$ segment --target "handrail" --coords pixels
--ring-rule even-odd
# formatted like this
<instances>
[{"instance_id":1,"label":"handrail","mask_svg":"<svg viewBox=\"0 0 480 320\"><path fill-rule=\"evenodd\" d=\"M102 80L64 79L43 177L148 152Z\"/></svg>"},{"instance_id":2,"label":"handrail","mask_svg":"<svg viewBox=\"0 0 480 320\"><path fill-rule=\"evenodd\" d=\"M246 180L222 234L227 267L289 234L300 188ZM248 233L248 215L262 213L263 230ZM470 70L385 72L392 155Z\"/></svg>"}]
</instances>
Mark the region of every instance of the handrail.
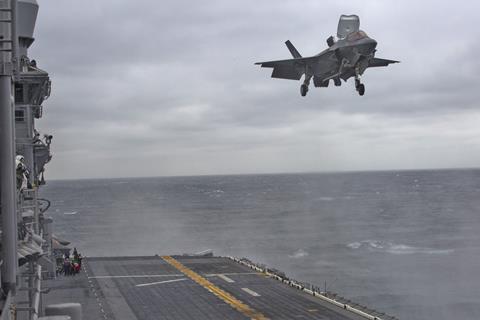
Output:
<instances>
[{"instance_id":1,"label":"handrail","mask_svg":"<svg viewBox=\"0 0 480 320\"><path fill-rule=\"evenodd\" d=\"M305 292L324 301L341 308L349 311L369 320L397 320L397 318L379 312L359 305L353 306L340 297L331 299L333 298L328 297L326 292L316 291L313 286L310 285L310 290L306 285L292 279L287 278L284 274L280 275L275 272L270 272L268 268L264 266L259 266L249 260L244 258L241 259L229 256L226 257L238 263L246 266L258 272L264 273L264 274L289 285Z\"/></svg>"},{"instance_id":2,"label":"handrail","mask_svg":"<svg viewBox=\"0 0 480 320\"><path fill-rule=\"evenodd\" d=\"M36 283L35 288L36 288L33 301L34 299L33 308L34 308L32 316L32 320L38 320L40 309L39 311L40 305L41 285L42 274L42 269L41 265L37 265L36 280L35 278Z\"/></svg>"}]
</instances>

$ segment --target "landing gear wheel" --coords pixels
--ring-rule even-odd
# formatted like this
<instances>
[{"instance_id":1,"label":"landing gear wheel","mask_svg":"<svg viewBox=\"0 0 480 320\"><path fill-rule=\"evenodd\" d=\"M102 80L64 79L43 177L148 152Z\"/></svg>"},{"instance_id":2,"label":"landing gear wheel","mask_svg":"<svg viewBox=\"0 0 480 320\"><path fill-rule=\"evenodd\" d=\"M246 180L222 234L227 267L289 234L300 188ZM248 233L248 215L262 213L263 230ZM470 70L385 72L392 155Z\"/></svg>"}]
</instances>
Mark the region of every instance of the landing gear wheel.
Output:
<instances>
[{"instance_id":1,"label":"landing gear wheel","mask_svg":"<svg viewBox=\"0 0 480 320\"><path fill-rule=\"evenodd\" d=\"M341 80L339 78L335 78L333 79L334 81L335 86L341 86Z\"/></svg>"},{"instance_id":2,"label":"landing gear wheel","mask_svg":"<svg viewBox=\"0 0 480 320\"><path fill-rule=\"evenodd\" d=\"M365 92L365 85L363 84L359 84L357 90L360 96L363 96Z\"/></svg>"},{"instance_id":3,"label":"landing gear wheel","mask_svg":"<svg viewBox=\"0 0 480 320\"><path fill-rule=\"evenodd\" d=\"M302 84L300 88L301 97L302 96L306 96L306 95L308 91L308 86L304 84Z\"/></svg>"}]
</instances>

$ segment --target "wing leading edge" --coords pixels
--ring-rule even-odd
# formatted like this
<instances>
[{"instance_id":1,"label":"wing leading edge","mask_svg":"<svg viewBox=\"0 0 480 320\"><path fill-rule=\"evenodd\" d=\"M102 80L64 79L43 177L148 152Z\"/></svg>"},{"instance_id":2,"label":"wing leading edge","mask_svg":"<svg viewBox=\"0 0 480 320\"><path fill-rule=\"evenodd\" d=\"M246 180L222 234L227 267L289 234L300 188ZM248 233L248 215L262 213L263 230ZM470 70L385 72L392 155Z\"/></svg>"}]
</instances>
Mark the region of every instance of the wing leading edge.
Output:
<instances>
[{"instance_id":1,"label":"wing leading edge","mask_svg":"<svg viewBox=\"0 0 480 320\"><path fill-rule=\"evenodd\" d=\"M387 66L390 64L397 63L401 62L399 61L386 59L378 58L373 58L369 60L368 68L369 67L382 67Z\"/></svg>"}]
</instances>

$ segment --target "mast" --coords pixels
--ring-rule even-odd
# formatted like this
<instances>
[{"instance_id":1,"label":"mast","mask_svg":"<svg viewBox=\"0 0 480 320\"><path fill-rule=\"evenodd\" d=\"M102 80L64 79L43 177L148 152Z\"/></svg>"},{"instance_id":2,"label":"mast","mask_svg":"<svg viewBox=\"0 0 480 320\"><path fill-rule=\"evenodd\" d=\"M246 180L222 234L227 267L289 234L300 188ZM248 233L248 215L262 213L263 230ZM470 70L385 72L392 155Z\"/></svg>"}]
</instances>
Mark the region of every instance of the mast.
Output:
<instances>
[{"instance_id":1,"label":"mast","mask_svg":"<svg viewBox=\"0 0 480 320\"><path fill-rule=\"evenodd\" d=\"M16 35L16 14L17 0L6 1L9 7L4 7L0 9L1 14L0 25L0 42L1 46L0 57L0 151L0 210L2 229L2 255L3 263L1 269L1 275L2 285L4 292L10 291L14 296L16 291L17 259L17 236L15 162L15 147L14 102L12 91L12 86L14 71L14 64L19 61L14 55L18 53L18 46L13 43L18 43L18 39Z\"/></svg>"}]
</instances>

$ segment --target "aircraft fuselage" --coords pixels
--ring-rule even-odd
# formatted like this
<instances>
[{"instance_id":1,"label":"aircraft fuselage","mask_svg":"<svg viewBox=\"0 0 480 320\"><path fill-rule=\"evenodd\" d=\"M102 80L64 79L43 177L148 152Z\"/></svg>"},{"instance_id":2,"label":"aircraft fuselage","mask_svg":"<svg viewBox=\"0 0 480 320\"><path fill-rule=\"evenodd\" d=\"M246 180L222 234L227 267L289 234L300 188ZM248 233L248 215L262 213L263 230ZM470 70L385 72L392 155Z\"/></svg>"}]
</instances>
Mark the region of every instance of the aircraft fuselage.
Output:
<instances>
[{"instance_id":1,"label":"aircraft fuselage","mask_svg":"<svg viewBox=\"0 0 480 320\"><path fill-rule=\"evenodd\" d=\"M374 57L377 44L376 40L369 37L362 31L358 31L358 32L344 39L340 39L331 46L317 55L318 56L324 55L325 53L332 52L334 58L328 61L323 60L319 60L316 66L312 68L312 72L310 75L314 77L315 86L328 86L328 80L335 78L340 78L346 81L347 79L356 75L356 67L358 75L362 75L365 70L368 66L368 60ZM343 68L339 69L343 61L344 65ZM332 61L336 65L332 69ZM309 76L307 72L305 76Z\"/></svg>"},{"instance_id":2,"label":"aircraft fuselage","mask_svg":"<svg viewBox=\"0 0 480 320\"><path fill-rule=\"evenodd\" d=\"M303 57L293 45L290 41L286 41L286 45L294 59L279 60L262 62L255 63L267 68L273 68L272 77L277 78L295 80L299 80L304 76L304 81L300 88L300 92L302 96L306 95L311 79L316 87L328 87L331 79L337 87L343 83L341 82L353 77L355 78L355 88L360 95L363 95L365 91L365 85L361 83L360 77L368 67L382 67L399 61L377 58L375 56L377 41L367 36L365 32L359 29L360 23L358 16L354 15L341 15L337 30L337 42L332 35L327 40L328 48L314 56L307 57Z\"/></svg>"}]
</instances>

